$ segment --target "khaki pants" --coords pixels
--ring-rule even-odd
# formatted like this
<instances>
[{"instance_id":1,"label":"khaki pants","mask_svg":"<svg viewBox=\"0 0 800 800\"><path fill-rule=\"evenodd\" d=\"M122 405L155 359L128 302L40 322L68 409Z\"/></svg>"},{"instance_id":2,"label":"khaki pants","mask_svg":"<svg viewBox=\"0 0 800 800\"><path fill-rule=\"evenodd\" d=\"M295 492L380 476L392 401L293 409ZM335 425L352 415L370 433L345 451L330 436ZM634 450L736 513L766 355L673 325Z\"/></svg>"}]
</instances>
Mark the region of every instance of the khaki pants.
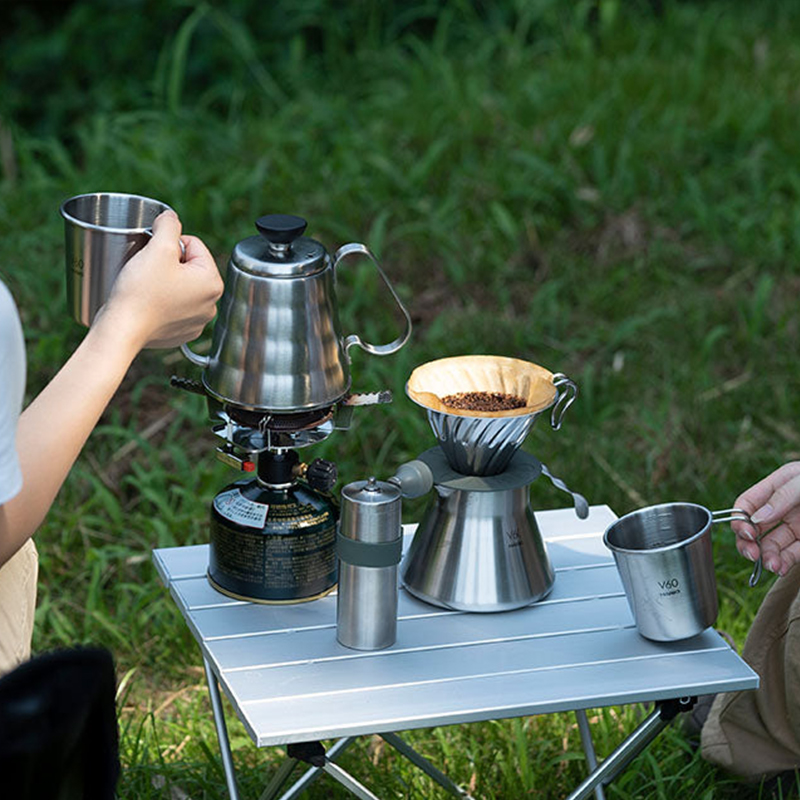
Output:
<instances>
[{"instance_id":1,"label":"khaki pants","mask_svg":"<svg viewBox=\"0 0 800 800\"><path fill-rule=\"evenodd\" d=\"M38 571L38 556L36 548L32 540L28 540L18 552L0 568L0 675L12 669L30 656L36 598Z\"/></svg>"},{"instance_id":2,"label":"khaki pants","mask_svg":"<svg viewBox=\"0 0 800 800\"><path fill-rule=\"evenodd\" d=\"M760 675L760 688L754 691L720 694L715 700L701 734L702 754L707 760L744 777L755 779L800 767L800 567L795 567L785 577L777 579L765 598L749 631L742 655L745 661Z\"/></svg>"}]
</instances>

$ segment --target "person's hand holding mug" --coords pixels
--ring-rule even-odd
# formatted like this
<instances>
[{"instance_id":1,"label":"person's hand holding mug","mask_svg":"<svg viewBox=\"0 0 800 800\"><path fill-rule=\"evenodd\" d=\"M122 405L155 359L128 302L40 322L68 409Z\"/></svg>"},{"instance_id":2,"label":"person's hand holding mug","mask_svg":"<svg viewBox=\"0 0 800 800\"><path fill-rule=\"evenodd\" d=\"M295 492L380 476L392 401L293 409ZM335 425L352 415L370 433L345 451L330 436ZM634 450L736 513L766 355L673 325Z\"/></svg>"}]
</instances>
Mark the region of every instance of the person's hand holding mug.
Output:
<instances>
[{"instance_id":1,"label":"person's hand holding mug","mask_svg":"<svg viewBox=\"0 0 800 800\"><path fill-rule=\"evenodd\" d=\"M224 285L212 256L202 241L194 236L181 236L181 223L175 211L166 210L154 220L152 240L126 263L117 277L109 298L91 326L114 331L115 336L124 335L137 351L143 347L169 348L196 339L214 315L217 300L221 297Z\"/></svg>"},{"instance_id":2,"label":"person's hand holding mug","mask_svg":"<svg viewBox=\"0 0 800 800\"><path fill-rule=\"evenodd\" d=\"M783 577L800 560L800 461L787 463L741 494L733 505L749 513L756 529L744 522L732 522L732 527L737 536L736 543L739 553L753 562L759 557L759 546L755 538L762 536L760 546L765 568Z\"/></svg>"}]
</instances>

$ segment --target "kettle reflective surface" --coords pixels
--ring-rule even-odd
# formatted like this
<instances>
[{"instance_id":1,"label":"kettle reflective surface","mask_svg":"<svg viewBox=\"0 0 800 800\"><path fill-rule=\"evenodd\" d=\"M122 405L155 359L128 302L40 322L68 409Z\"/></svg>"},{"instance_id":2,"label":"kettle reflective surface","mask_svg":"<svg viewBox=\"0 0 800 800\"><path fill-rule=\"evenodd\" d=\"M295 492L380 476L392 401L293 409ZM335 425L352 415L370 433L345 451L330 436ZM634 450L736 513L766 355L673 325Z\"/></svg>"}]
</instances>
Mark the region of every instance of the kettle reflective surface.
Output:
<instances>
[{"instance_id":1,"label":"kettle reflective surface","mask_svg":"<svg viewBox=\"0 0 800 800\"><path fill-rule=\"evenodd\" d=\"M202 380L207 392L218 400L248 409L282 412L328 407L344 397L350 388L349 348L356 345L374 355L388 355L400 349L411 335L411 317L369 249L362 244L344 244L332 258L318 241L302 236L307 222L298 216L274 214L262 217L255 223L260 234L240 241L231 254L209 356L198 356L186 344L180 349L191 362L204 368ZM348 255L362 254L370 258L405 318L404 332L395 340L385 345L371 345L354 334L345 336L341 333L335 291L337 265Z\"/></svg>"}]
</instances>

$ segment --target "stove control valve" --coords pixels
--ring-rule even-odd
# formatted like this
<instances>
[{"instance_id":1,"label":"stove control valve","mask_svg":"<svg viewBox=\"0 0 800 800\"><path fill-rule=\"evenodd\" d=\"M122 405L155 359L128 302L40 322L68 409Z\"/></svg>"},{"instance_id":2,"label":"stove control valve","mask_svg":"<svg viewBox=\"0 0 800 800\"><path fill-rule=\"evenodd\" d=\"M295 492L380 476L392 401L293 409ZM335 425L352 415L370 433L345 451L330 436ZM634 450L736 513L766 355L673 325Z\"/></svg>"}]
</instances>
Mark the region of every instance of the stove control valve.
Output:
<instances>
[{"instance_id":1,"label":"stove control valve","mask_svg":"<svg viewBox=\"0 0 800 800\"><path fill-rule=\"evenodd\" d=\"M304 479L310 487L318 491L326 492L330 492L338 479L338 469L334 462L321 458L317 458L309 464L299 464L297 470L297 477Z\"/></svg>"}]
</instances>

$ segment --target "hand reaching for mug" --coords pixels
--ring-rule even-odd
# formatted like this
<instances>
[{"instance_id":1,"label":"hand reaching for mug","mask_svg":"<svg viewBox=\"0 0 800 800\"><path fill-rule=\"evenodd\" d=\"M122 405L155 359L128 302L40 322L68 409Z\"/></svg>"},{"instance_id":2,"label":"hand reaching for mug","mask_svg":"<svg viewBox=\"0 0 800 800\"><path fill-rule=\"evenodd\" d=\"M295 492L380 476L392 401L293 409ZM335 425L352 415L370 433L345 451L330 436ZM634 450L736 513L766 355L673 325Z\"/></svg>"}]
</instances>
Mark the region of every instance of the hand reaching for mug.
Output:
<instances>
[{"instance_id":1,"label":"hand reaching for mug","mask_svg":"<svg viewBox=\"0 0 800 800\"><path fill-rule=\"evenodd\" d=\"M764 535L760 542L764 567L783 577L800 560L800 460L785 464L739 496L734 505L749 513L755 525L755 536L752 527L745 522L733 522L732 527L737 536L737 548L742 555L752 561L758 559L759 547L754 537Z\"/></svg>"},{"instance_id":2,"label":"hand reaching for mug","mask_svg":"<svg viewBox=\"0 0 800 800\"><path fill-rule=\"evenodd\" d=\"M181 223L175 212L168 210L159 215L154 222L152 240L124 266L116 280L109 299L94 324L128 337L136 352L143 347L174 347L197 338L215 313L216 303L223 291L223 283L211 254L199 238L192 236L181 236ZM181 260L180 241L185 246L185 254Z\"/></svg>"}]
</instances>

